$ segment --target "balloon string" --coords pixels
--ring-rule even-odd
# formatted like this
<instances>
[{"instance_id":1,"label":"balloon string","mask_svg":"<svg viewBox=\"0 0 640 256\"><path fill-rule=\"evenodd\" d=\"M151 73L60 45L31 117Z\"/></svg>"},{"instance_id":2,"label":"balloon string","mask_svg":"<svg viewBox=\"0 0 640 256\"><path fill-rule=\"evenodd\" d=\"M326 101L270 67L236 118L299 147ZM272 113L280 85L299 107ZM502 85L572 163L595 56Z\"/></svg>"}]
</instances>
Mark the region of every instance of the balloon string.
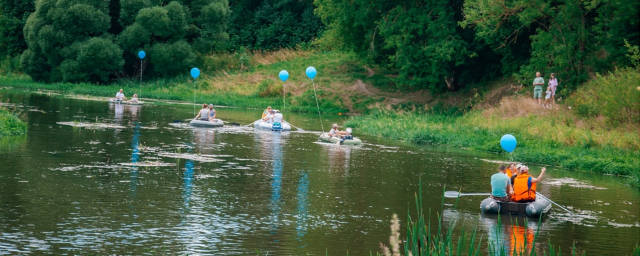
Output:
<instances>
[{"instance_id":1,"label":"balloon string","mask_svg":"<svg viewBox=\"0 0 640 256\"><path fill-rule=\"evenodd\" d=\"M284 113L286 109L286 103L285 98L286 94L285 85L286 85L284 81L283 82L283 110L282 112Z\"/></svg>"},{"instance_id":2,"label":"balloon string","mask_svg":"<svg viewBox=\"0 0 640 256\"><path fill-rule=\"evenodd\" d=\"M321 124L322 130L323 134L324 132L323 124L319 108L318 99L315 88L314 80L312 78L312 82L314 91L314 95L316 100L317 108Z\"/></svg>"},{"instance_id":3,"label":"balloon string","mask_svg":"<svg viewBox=\"0 0 640 256\"><path fill-rule=\"evenodd\" d=\"M197 78L194 78L194 87L193 92L194 98L193 103L194 101L193 106L193 114L195 117L195 113L196 99L196 86Z\"/></svg>"}]
</instances>

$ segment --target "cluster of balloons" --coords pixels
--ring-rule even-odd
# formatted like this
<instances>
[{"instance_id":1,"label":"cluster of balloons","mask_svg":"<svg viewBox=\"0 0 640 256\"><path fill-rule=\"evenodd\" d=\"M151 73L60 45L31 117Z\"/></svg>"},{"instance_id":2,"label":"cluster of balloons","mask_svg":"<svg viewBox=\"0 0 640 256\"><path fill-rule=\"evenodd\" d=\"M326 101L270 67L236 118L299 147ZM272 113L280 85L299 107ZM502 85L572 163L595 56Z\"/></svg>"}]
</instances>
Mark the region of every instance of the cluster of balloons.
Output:
<instances>
[{"instance_id":1,"label":"cluster of balloons","mask_svg":"<svg viewBox=\"0 0 640 256\"><path fill-rule=\"evenodd\" d=\"M306 74L310 79L314 79L316 76L317 72L315 68L310 66L306 70ZM284 82L289 78L289 74L288 71L284 70L281 70L279 74L279 78Z\"/></svg>"}]
</instances>

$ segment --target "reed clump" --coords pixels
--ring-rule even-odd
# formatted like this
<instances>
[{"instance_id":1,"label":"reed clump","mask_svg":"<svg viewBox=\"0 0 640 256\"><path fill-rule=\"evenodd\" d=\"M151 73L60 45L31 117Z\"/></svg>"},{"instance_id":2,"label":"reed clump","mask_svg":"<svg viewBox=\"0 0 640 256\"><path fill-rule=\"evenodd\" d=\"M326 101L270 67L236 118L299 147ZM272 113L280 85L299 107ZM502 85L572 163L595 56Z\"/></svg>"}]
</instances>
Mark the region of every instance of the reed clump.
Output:
<instances>
[{"instance_id":1,"label":"reed clump","mask_svg":"<svg viewBox=\"0 0 640 256\"><path fill-rule=\"evenodd\" d=\"M5 107L0 107L0 138L7 136L9 136L25 134L27 130L27 124L19 118L19 114L15 111L10 110Z\"/></svg>"}]
</instances>

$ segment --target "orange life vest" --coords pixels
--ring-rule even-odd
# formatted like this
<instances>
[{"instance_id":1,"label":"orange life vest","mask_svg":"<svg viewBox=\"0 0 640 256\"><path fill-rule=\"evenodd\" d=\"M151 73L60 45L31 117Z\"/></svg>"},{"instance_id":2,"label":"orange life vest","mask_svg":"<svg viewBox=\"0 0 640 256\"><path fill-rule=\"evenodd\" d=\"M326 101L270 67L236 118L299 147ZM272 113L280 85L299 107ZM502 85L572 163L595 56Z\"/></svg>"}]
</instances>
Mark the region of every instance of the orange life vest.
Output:
<instances>
[{"instance_id":1,"label":"orange life vest","mask_svg":"<svg viewBox=\"0 0 640 256\"><path fill-rule=\"evenodd\" d=\"M514 173L515 175L515 171L514 169L513 173L511 169L506 169L506 174L510 179Z\"/></svg>"},{"instance_id":2,"label":"orange life vest","mask_svg":"<svg viewBox=\"0 0 640 256\"><path fill-rule=\"evenodd\" d=\"M513 188L514 190L513 201L519 202L522 201L534 201L536 196L536 183L531 183L532 177L527 174L519 174L514 180Z\"/></svg>"},{"instance_id":3,"label":"orange life vest","mask_svg":"<svg viewBox=\"0 0 640 256\"><path fill-rule=\"evenodd\" d=\"M266 110L264 110L262 116L261 120L262 119L263 119L268 115L268 111Z\"/></svg>"}]
</instances>

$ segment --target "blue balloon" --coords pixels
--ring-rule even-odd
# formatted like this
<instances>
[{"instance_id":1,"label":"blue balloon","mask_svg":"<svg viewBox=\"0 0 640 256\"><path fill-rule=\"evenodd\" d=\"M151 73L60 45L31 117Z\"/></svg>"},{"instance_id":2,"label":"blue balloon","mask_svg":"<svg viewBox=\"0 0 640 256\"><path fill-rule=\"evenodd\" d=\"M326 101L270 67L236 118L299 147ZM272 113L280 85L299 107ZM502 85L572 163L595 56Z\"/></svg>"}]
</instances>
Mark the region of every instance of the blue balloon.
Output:
<instances>
[{"instance_id":1,"label":"blue balloon","mask_svg":"<svg viewBox=\"0 0 640 256\"><path fill-rule=\"evenodd\" d=\"M508 152L510 153L515 150L517 143L516 139L513 135L509 134L505 134L501 139L500 143L503 149Z\"/></svg>"},{"instance_id":2,"label":"blue balloon","mask_svg":"<svg viewBox=\"0 0 640 256\"><path fill-rule=\"evenodd\" d=\"M311 66L306 69L306 74L310 79L314 79L315 78L317 73L315 68Z\"/></svg>"},{"instance_id":3,"label":"blue balloon","mask_svg":"<svg viewBox=\"0 0 640 256\"><path fill-rule=\"evenodd\" d=\"M147 54L143 51L139 51L138 54L138 55L140 59L144 59L144 58L146 55Z\"/></svg>"},{"instance_id":4,"label":"blue balloon","mask_svg":"<svg viewBox=\"0 0 640 256\"><path fill-rule=\"evenodd\" d=\"M195 79L196 78L200 75L200 70L197 68L192 68L190 72L191 76Z\"/></svg>"},{"instance_id":5,"label":"blue balloon","mask_svg":"<svg viewBox=\"0 0 640 256\"><path fill-rule=\"evenodd\" d=\"M282 70L281 72L280 70L279 77L283 82L285 81L289 78L289 74L286 70Z\"/></svg>"}]
</instances>

